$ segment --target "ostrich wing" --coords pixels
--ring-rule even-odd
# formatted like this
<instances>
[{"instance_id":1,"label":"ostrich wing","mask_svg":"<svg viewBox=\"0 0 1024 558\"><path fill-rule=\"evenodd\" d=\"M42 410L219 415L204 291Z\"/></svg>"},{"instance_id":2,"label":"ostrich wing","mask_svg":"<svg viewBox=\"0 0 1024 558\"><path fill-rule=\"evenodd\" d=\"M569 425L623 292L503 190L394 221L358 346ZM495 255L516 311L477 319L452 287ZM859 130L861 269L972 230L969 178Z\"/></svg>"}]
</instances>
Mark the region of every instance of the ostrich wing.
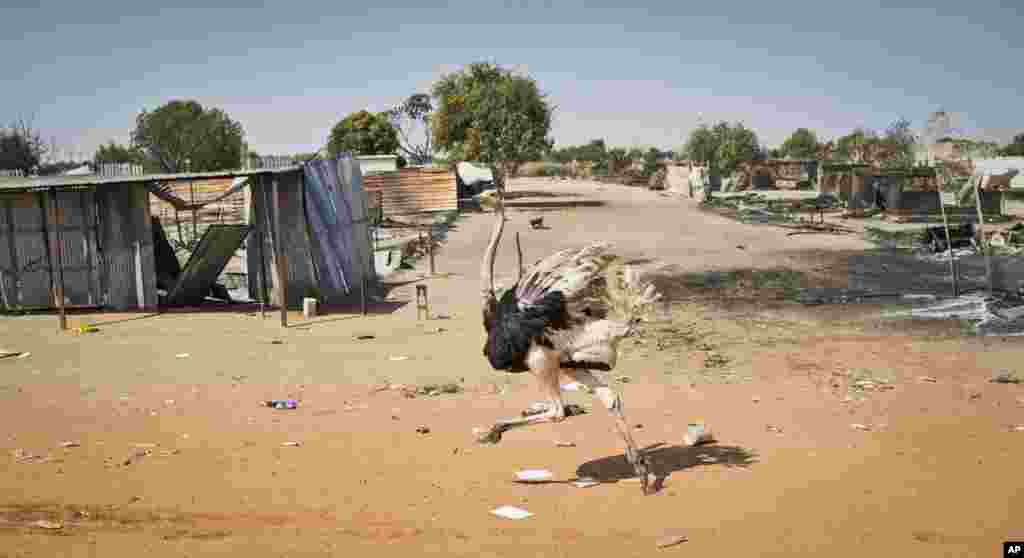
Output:
<instances>
[{"instance_id":1,"label":"ostrich wing","mask_svg":"<svg viewBox=\"0 0 1024 558\"><path fill-rule=\"evenodd\" d=\"M609 252L612 244L600 241L580 249L569 249L560 251L537 262L527 271L523 278L516 286L515 293L520 309L525 309L538 304L551 291L560 291L567 305L587 295L599 280L603 279L603 273L615 258Z\"/></svg>"}]
</instances>

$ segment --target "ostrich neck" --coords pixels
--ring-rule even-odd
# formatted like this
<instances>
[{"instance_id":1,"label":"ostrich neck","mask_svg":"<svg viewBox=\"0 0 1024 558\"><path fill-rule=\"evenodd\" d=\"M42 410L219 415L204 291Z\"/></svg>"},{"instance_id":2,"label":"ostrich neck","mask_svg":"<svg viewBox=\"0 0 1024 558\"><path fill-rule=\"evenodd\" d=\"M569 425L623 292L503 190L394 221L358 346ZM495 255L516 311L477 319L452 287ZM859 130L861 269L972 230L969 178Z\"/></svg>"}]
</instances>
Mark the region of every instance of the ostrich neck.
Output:
<instances>
[{"instance_id":1,"label":"ostrich neck","mask_svg":"<svg viewBox=\"0 0 1024 558\"><path fill-rule=\"evenodd\" d=\"M505 218L504 214L503 193L500 188L497 191L497 206L495 212L497 219L483 259L481 268L482 286L482 291L485 304L489 301L495 298L493 272L496 253L503 231Z\"/></svg>"}]
</instances>

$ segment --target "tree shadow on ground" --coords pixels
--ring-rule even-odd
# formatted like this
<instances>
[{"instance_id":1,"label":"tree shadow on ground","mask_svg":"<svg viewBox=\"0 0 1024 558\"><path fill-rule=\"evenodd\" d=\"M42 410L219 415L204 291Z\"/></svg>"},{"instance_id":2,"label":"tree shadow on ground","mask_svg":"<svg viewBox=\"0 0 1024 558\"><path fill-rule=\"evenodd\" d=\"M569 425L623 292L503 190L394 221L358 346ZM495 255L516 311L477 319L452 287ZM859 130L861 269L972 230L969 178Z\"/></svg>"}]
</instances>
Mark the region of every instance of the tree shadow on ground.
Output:
<instances>
[{"instance_id":1,"label":"tree shadow on ground","mask_svg":"<svg viewBox=\"0 0 1024 558\"><path fill-rule=\"evenodd\" d=\"M731 468L735 467L748 468L757 462L756 454L751 450L737 446L712 444L695 446L687 446L656 444L644 449L651 463L651 471L657 479L654 485L655 490L660 490L666 477L673 473L702 465L717 465ZM579 478L588 477L601 482L614 482L635 477L636 473L623 454L586 462L578 467L576 474Z\"/></svg>"}]
</instances>

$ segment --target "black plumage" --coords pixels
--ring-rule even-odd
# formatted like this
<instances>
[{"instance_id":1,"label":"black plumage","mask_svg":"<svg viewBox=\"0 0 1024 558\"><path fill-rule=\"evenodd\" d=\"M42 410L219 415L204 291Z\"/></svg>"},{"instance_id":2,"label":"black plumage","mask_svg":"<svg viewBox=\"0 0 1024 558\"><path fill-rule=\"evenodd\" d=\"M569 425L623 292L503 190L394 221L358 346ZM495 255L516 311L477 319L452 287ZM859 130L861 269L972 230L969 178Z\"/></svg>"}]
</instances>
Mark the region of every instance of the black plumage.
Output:
<instances>
[{"instance_id":1,"label":"black plumage","mask_svg":"<svg viewBox=\"0 0 1024 558\"><path fill-rule=\"evenodd\" d=\"M524 372L529 370L526 364L526 357L532 342L551 348L552 344L545 335L545 331L551 329L565 329L570 326L564 297L561 291L548 291L534 303L521 309L513 287L506 291L489 312L485 312L484 326L487 333L487 338L483 351L493 369L514 372Z\"/></svg>"}]
</instances>

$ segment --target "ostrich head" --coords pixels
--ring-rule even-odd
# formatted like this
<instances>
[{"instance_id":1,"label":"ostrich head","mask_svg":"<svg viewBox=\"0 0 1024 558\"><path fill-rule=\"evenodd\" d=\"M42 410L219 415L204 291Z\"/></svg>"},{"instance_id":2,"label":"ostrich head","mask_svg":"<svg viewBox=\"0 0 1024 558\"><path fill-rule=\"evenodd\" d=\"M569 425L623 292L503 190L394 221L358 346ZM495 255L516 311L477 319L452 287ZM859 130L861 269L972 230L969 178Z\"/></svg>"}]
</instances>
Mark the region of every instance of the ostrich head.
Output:
<instances>
[{"instance_id":1,"label":"ostrich head","mask_svg":"<svg viewBox=\"0 0 1024 558\"><path fill-rule=\"evenodd\" d=\"M481 272L483 303L483 317L485 330L490 332L496 320L497 308L497 300L494 287L493 272L496 252L503 230L505 218L503 200L503 193L499 187L496 191L497 204L495 210L496 222L481 264Z\"/></svg>"}]
</instances>

